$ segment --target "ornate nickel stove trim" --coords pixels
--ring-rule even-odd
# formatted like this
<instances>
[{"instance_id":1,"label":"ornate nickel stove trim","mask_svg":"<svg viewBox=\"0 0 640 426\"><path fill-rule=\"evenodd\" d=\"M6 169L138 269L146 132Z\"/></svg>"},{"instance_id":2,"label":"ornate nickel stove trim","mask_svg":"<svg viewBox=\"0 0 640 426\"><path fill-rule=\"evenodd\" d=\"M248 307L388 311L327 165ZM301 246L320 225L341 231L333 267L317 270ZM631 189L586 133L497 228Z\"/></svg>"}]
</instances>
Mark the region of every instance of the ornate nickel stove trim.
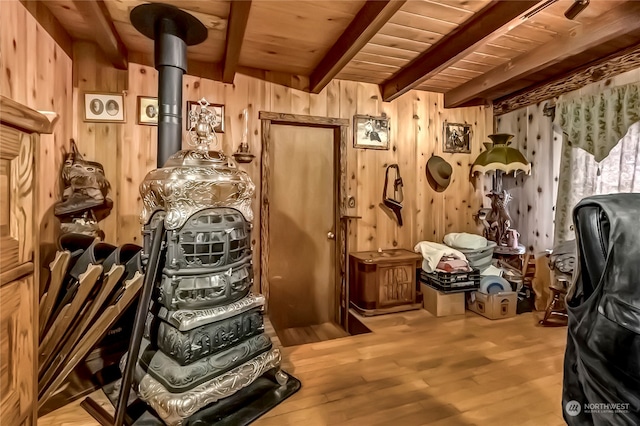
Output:
<instances>
[{"instance_id":1,"label":"ornate nickel stove trim","mask_svg":"<svg viewBox=\"0 0 640 426\"><path fill-rule=\"evenodd\" d=\"M245 172L235 169L236 173L224 173L227 166L223 166L214 170L203 168L194 170L190 168L157 169L149 173L141 185L143 208L141 219L142 223L146 223L156 210L166 210L165 225L168 230L176 229L182 226L190 216L202 209L212 207L233 207L242 213L247 221L253 221L253 214L251 210L251 199L255 190L255 186L249 179Z\"/></svg>"},{"instance_id":2,"label":"ornate nickel stove trim","mask_svg":"<svg viewBox=\"0 0 640 426\"><path fill-rule=\"evenodd\" d=\"M225 349L244 339L262 333L264 329L262 313L259 308L254 308L254 310L220 321L185 332L181 332L169 324L160 321L157 330L157 338L156 342L159 349L183 365L193 362Z\"/></svg>"},{"instance_id":3,"label":"ornate nickel stove trim","mask_svg":"<svg viewBox=\"0 0 640 426\"><path fill-rule=\"evenodd\" d=\"M188 218L202 209L216 207L230 207L240 211L248 222L253 221L253 214L251 210L251 199L255 191L255 186L246 172L238 169L235 161L221 152L209 151L209 142L215 139L214 127L219 123L219 119L212 110L205 108L210 104L204 98L199 103L201 108L197 113L198 119L197 124L190 130L191 144L195 150L182 150L172 155L163 166L148 173L140 187L140 191L143 203L141 222L146 225L156 210L166 210L165 225L167 231L182 227Z\"/></svg>"},{"instance_id":4,"label":"ornate nickel stove trim","mask_svg":"<svg viewBox=\"0 0 640 426\"><path fill-rule=\"evenodd\" d=\"M258 307L262 308L265 303L265 297L260 294L249 294L249 295L235 302L225 305L207 309L193 310L182 309L184 310L171 311L162 306L156 316L182 331L187 331L204 325L223 320Z\"/></svg>"},{"instance_id":5,"label":"ornate nickel stove trim","mask_svg":"<svg viewBox=\"0 0 640 426\"><path fill-rule=\"evenodd\" d=\"M246 340L226 350L201 360L183 366L162 352L154 349L149 341L143 342L143 347L147 347L142 351L139 362L142 368L165 387L169 392L185 392L230 370L271 349L273 344L268 336L262 334Z\"/></svg>"},{"instance_id":6,"label":"ornate nickel stove trim","mask_svg":"<svg viewBox=\"0 0 640 426\"><path fill-rule=\"evenodd\" d=\"M149 374L145 374L141 368L137 367L135 380L140 398L153 408L160 417L170 426L180 426L184 420L206 406L219 400L230 396L251 383L270 369L279 367L281 359L280 351L276 348L262 354L234 369L196 387L186 392L180 393L171 393Z\"/></svg>"}]
</instances>

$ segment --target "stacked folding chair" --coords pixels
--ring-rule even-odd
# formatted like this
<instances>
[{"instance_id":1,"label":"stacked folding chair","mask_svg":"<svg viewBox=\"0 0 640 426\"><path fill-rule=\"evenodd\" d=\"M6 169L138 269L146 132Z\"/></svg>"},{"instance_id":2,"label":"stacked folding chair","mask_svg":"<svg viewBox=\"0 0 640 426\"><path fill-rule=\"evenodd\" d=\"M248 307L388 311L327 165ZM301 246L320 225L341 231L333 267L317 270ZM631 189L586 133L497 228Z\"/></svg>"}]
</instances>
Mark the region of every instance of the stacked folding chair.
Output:
<instances>
[{"instance_id":1,"label":"stacked folding chair","mask_svg":"<svg viewBox=\"0 0 640 426\"><path fill-rule=\"evenodd\" d=\"M54 395L70 374L104 338L113 329L118 331L106 339L123 339L125 347L130 336L130 329L114 326L136 296L142 284L142 276L140 272L140 247L132 244L127 244L117 247L82 234L64 234L59 241L59 249L50 265L50 279L39 304L39 332L40 342L38 355L39 409Z\"/></svg>"}]
</instances>

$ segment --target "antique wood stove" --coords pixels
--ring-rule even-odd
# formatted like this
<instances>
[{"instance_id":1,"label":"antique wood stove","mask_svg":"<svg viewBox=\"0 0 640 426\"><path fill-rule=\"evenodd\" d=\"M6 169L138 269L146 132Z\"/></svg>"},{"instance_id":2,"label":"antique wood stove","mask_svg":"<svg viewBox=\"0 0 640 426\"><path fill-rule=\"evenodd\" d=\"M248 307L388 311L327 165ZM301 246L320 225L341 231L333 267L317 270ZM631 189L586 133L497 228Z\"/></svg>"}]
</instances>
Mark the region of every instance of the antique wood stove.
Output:
<instances>
[{"instance_id":1,"label":"antique wood stove","mask_svg":"<svg viewBox=\"0 0 640 426\"><path fill-rule=\"evenodd\" d=\"M189 131L191 149L181 150L182 96L182 76L186 69L186 45L202 42L208 35L203 25L192 16L172 6L147 3L132 9L131 21L138 30L156 41L155 58L159 76L158 168L148 173L141 185L143 237L142 263L145 267L145 281L140 299L128 354L121 364L123 376L113 425L123 425L131 385L157 418L169 425L247 424L298 390L301 382L280 370L281 354L264 332L262 312L265 300L262 295L250 293L253 282L251 238L251 200L255 187L248 175L223 153L209 150L209 144L216 139L213 128L225 117L217 117L204 98L190 116L197 124Z\"/></svg>"},{"instance_id":2,"label":"antique wood stove","mask_svg":"<svg viewBox=\"0 0 640 426\"><path fill-rule=\"evenodd\" d=\"M220 121L201 99L199 108L193 114L197 124L190 132L192 149L180 151L170 157L163 167L149 172L139 189L143 202L143 263L151 251L161 221L166 231L163 243L161 278L155 284L153 303L147 318L146 329L133 382L139 396L169 425L179 424L206 406L232 395L269 371L280 385L286 385L289 377L279 370L280 352L264 333L262 313L264 296L249 294L253 283L252 258L250 239L252 214L250 205L255 186L244 171L238 169L234 161L221 152L209 151L209 143L214 137L213 129Z\"/></svg>"}]
</instances>

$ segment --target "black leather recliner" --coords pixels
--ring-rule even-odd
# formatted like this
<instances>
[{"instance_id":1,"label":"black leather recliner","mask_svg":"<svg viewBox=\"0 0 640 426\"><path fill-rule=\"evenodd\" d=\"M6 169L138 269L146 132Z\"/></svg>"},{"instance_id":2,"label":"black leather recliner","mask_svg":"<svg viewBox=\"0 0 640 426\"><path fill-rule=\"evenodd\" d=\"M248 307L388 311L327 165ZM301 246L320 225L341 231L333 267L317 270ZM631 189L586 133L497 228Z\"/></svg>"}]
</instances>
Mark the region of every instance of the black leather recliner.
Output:
<instances>
[{"instance_id":1,"label":"black leather recliner","mask_svg":"<svg viewBox=\"0 0 640 426\"><path fill-rule=\"evenodd\" d=\"M567 296L568 322L568 337L564 363L563 410L565 421L570 425L640 425L640 194L612 194L585 198L577 205L573 213L577 245L578 262L573 284Z\"/></svg>"}]
</instances>

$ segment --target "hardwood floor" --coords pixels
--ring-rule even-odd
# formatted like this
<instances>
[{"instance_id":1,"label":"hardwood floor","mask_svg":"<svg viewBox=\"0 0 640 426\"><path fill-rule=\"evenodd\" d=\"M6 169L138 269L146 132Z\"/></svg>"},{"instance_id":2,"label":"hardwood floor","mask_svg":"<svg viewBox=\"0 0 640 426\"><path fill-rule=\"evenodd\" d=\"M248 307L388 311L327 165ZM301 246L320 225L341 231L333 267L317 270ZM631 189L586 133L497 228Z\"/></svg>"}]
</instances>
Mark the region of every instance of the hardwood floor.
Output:
<instances>
[{"instance_id":1,"label":"hardwood floor","mask_svg":"<svg viewBox=\"0 0 640 426\"><path fill-rule=\"evenodd\" d=\"M349 334L337 324L330 322L326 322L326 323L304 327L297 327L280 330L276 330L282 346L286 347L291 346L295 346L303 344L314 343L349 336Z\"/></svg>"},{"instance_id":2,"label":"hardwood floor","mask_svg":"<svg viewBox=\"0 0 640 426\"><path fill-rule=\"evenodd\" d=\"M511 319L492 321L470 312L463 316L436 318L422 310L361 319L372 333L283 348L283 368L301 380L303 385L299 392L269 412L255 423L259 426L286 425L485 425L551 426L563 424L561 408L562 363L566 338L566 328L543 328L535 325L542 314L523 314ZM78 406L79 401L49 414L38 421L38 426L90 426L98 424ZM108 405L104 396L97 392L93 396ZM272 328L268 327L268 331L279 344Z\"/></svg>"}]
</instances>

